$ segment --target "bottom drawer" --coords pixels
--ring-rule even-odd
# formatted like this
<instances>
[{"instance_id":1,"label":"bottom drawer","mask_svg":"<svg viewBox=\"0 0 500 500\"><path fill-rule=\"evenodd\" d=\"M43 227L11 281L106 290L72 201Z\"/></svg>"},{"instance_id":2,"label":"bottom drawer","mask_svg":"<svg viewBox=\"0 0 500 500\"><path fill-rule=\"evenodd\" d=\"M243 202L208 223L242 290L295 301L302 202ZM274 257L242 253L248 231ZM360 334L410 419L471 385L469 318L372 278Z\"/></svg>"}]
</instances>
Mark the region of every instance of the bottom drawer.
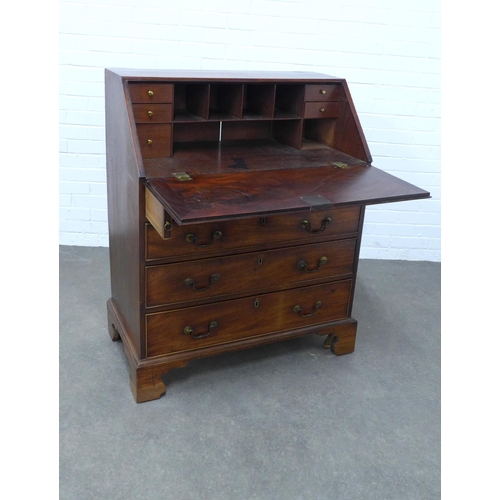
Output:
<instances>
[{"instance_id":1,"label":"bottom drawer","mask_svg":"<svg viewBox=\"0 0 500 500\"><path fill-rule=\"evenodd\" d=\"M146 332L147 356L151 357L183 351L286 330L291 330L342 319L348 316L352 279L337 282L306 287L300 289L252 296L246 298L146 315Z\"/></svg>"}]
</instances>

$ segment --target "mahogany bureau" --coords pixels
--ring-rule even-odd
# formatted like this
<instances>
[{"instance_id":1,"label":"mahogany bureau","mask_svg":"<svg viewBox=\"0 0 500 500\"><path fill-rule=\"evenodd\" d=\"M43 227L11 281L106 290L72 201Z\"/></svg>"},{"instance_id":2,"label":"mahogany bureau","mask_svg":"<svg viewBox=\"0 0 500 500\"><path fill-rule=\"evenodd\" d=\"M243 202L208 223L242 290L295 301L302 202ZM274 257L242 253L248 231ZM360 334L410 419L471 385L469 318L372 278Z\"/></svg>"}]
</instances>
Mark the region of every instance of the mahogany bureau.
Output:
<instances>
[{"instance_id":1,"label":"mahogany bureau","mask_svg":"<svg viewBox=\"0 0 500 500\"><path fill-rule=\"evenodd\" d=\"M159 398L166 390L162 377L168 370L186 365L190 360L314 333L327 337L323 345L339 356L354 351L357 321L351 316L365 205L430 197L429 193L371 166L372 159L345 80L317 73L105 70L107 178L110 264L112 297L107 301L109 334L113 340L121 339L129 362L131 388L137 403Z\"/></svg>"}]
</instances>

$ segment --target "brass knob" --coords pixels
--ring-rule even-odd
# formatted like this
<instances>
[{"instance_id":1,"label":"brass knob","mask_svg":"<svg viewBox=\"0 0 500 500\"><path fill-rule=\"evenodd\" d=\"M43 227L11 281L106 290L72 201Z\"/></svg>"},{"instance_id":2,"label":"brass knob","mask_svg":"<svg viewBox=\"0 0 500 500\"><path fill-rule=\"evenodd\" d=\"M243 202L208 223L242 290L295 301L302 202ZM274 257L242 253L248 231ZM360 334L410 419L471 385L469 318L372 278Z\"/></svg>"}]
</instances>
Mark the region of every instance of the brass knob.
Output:
<instances>
[{"instance_id":1,"label":"brass knob","mask_svg":"<svg viewBox=\"0 0 500 500\"><path fill-rule=\"evenodd\" d=\"M153 113L150 109L147 113L149 117L152 117L153 115Z\"/></svg>"},{"instance_id":2,"label":"brass knob","mask_svg":"<svg viewBox=\"0 0 500 500\"><path fill-rule=\"evenodd\" d=\"M320 108L320 112L323 112L321 113L325 112L325 108Z\"/></svg>"},{"instance_id":3,"label":"brass knob","mask_svg":"<svg viewBox=\"0 0 500 500\"><path fill-rule=\"evenodd\" d=\"M148 93L149 96L153 96L154 94L152 90L149 90Z\"/></svg>"},{"instance_id":4,"label":"brass knob","mask_svg":"<svg viewBox=\"0 0 500 500\"><path fill-rule=\"evenodd\" d=\"M154 142L150 139L148 139L147 142L148 145L150 145Z\"/></svg>"},{"instance_id":5,"label":"brass knob","mask_svg":"<svg viewBox=\"0 0 500 500\"><path fill-rule=\"evenodd\" d=\"M324 95L326 95L326 90L320 90L320 93Z\"/></svg>"}]
</instances>

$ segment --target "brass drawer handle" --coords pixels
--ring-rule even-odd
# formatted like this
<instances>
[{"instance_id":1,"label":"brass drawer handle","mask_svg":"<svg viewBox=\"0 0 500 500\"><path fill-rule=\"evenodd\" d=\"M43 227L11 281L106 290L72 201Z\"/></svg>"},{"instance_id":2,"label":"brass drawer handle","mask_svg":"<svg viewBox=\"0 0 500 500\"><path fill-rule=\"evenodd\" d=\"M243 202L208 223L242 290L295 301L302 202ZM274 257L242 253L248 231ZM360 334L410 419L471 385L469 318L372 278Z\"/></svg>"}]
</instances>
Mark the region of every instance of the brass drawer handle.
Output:
<instances>
[{"instance_id":1,"label":"brass drawer handle","mask_svg":"<svg viewBox=\"0 0 500 500\"><path fill-rule=\"evenodd\" d=\"M148 145L152 145L153 141L150 139L148 139L147 142Z\"/></svg>"},{"instance_id":2,"label":"brass drawer handle","mask_svg":"<svg viewBox=\"0 0 500 500\"><path fill-rule=\"evenodd\" d=\"M327 224L328 224L332 221L332 217L327 217L323 219L321 228L316 230L313 230L310 222L306 219L301 222L301 226L309 232L314 234L315 233L321 232L325 230Z\"/></svg>"},{"instance_id":3,"label":"brass drawer handle","mask_svg":"<svg viewBox=\"0 0 500 500\"><path fill-rule=\"evenodd\" d=\"M326 95L326 90L320 90L320 93L324 95Z\"/></svg>"},{"instance_id":4,"label":"brass drawer handle","mask_svg":"<svg viewBox=\"0 0 500 500\"><path fill-rule=\"evenodd\" d=\"M328 260L326 256L324 256L320 258L318 262L318 266L314 269L308 269L308 265L307 264L304 260L300 260L297 265L298 269L308 273L314 273L320 270L324 264L326 264L327 260Z\"/></svg>"},{"instance_id":5,"label":"brass drawer handle","mask_svg":"<svg viewBox=\"0 0 500 500\"><path fill-rule=\"evenodd\" d=\"M153 91L151 90L148 91L148 96L150 96L150 97L154 95Z\"/></svg>"},{"instance_id":6,"label":"brass drawer handle","mask_svg":"<svg viewBox=\"0 0 500 500\"><path fill-rule=\"evenodd\" d=\"M208 328L208 332L199 334L197 335L194 334L194 330L191 326L187 326L183 329L183 333L187 335L189 335L194 339L200 339L206 337L210 335L214 329L218 327L217 321L213 321L209 323Z\"/></svg>"},{"instance_id":7,"label":"brass drawer handle","mask_svg":"<svg viewBox=\"0 0 500 500\"><path fill-rule=\"evenodd\" d=\"M153 111L149 110L147 113L149 117L152 117L153 115Z\"/></svg>"},{"instance_id":8,"label":"brass drawer handle","mask_svg":"<svg viewBox=\"0 0 500 500\"><path fill-rule=\"evenodd\" d=\"M190 243L192 242L196 247L200 247L200 248L209 246L213 244L216 239L220 239L222 236L222 232L217 230L212 233L212 238L208 243L202 244L198 244L198 238L195 234L191 233L189 233L186 237L186 241Z\"/></svg>"},{"instance_id":9,"label":"brass drawer handle","mask_svg":"<svg viewBox=\"0 0 500 500\"><path fill-rule=\"evenodd\" d=\"M321 108L318 110L322 113L325 112L325 108Z\"/></svg>"},{"instance_id":10,"label":"brass drawer handle","mask_svg":"<svg viewBox=\"0 0 500 500\"><path fill-rule=\"evenodd\" d=\"M305 318L313 316L318 310L322 305L322 301L317 301L315 304L314 309L311 313L307 314L303 314L301 306L299 305L294 306L293 311L294 312L298 314L303 318Z\"/></svg>"},{"instance_id":11,"label":"brass drawer handle","mask_svg":"<svg viewBox=\"0 0 500 500\"><path fill-rule=\"evenodd\" d=\"M220 279L220 275L217 273L215 273L210 276L209 280L209 284L204 286L199 287L195 287L195 280L191 278L186 278L185 282L184 280L185 285L190 287L194 290L197 291L201 291L209 289L215 283Z\"/></svg>"}]
</instances>

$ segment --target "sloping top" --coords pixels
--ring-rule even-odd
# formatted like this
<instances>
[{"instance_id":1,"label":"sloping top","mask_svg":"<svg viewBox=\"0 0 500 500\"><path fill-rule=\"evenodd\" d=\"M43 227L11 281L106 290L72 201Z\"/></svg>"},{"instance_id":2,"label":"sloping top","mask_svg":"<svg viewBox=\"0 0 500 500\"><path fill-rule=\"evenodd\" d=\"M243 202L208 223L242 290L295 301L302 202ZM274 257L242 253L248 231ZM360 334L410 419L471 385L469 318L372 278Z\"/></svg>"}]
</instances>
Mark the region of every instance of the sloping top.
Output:
<instances>
[{"instance_id":1,"label":"sloping top","mask_svg":"<svg viewBox=\"0 0 500 500\"><path fill-rule=\"evenodd\" d=\"M146 184L165 209L178 224L184 224L240 218L258 215L319 209L330 207L353 205L368 205L431 197L430 193L374 167L364 164L355 164L344 168L332 165L306 168L251 171L232 173L202 174L193 175L191 180L183 181L173 176L146 180Z\"/></svg>"},{"instance_id":2,"label":"sloping top","mask_svg":"<svg viewBox=\"0 0 500 500\"><path fill-rule=\"evenodd\" d=\"M116 68L109 68L106 70L116 74L125 79L144 80L166 79L170 78L177 81L190 80L195 80L199 82L207 80L214 81L234 80L247 81L251 80L260 81L282 81L305 82L331 80L342 80L337 77L320 73L303 71L277 71L245 70L196 70L174 69L138 69Z\"/></svg>"}]
</instances>

